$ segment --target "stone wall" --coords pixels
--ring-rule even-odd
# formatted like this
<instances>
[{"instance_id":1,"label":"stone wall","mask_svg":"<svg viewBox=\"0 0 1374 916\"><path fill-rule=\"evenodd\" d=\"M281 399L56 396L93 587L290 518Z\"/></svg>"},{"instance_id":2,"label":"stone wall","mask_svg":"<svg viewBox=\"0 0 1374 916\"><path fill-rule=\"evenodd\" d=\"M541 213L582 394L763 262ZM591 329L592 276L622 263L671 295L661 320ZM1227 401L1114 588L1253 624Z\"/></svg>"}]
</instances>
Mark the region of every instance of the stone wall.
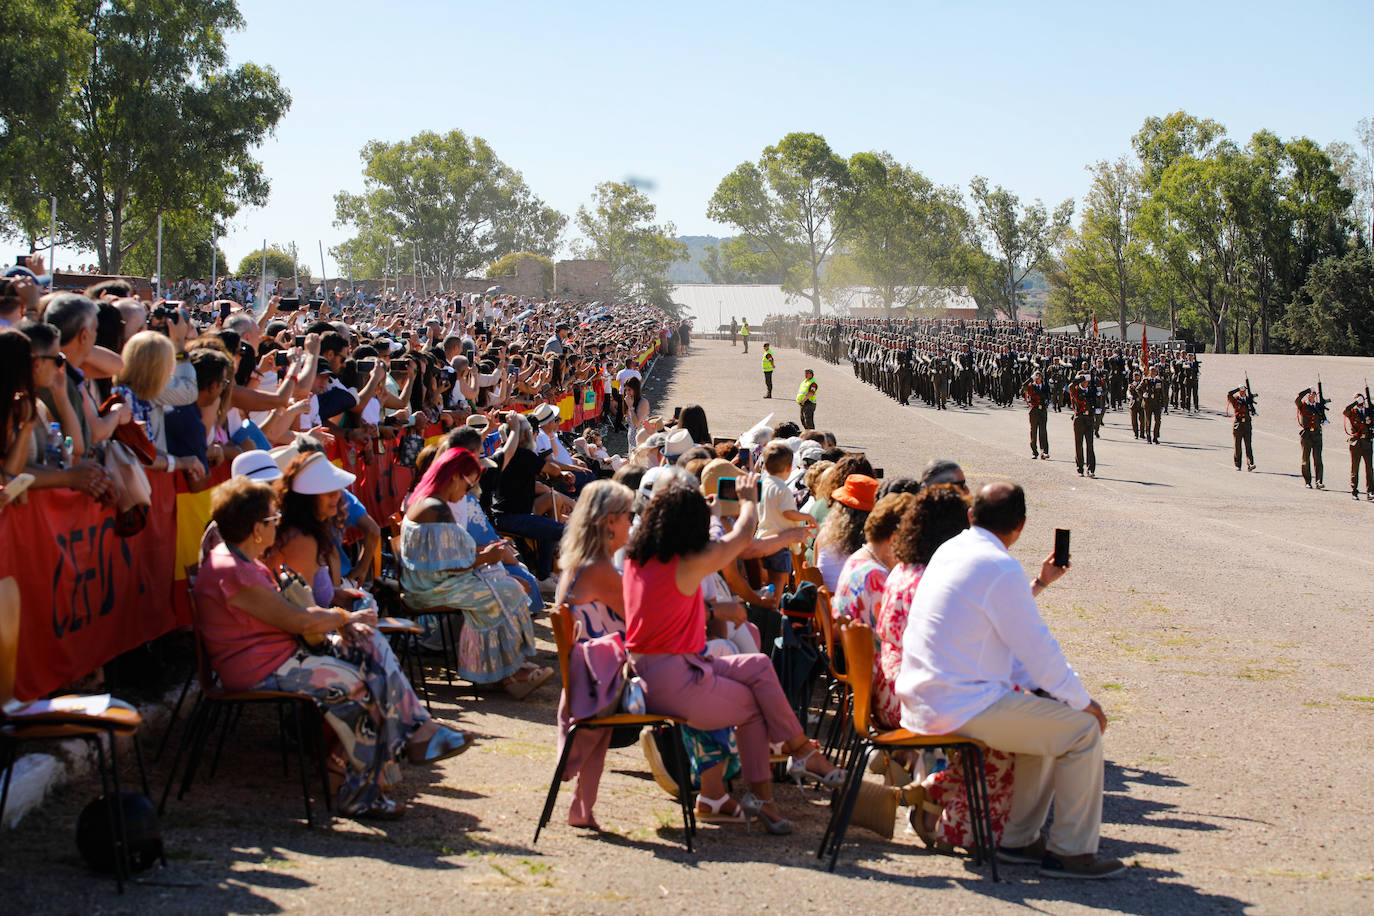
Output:
<instances>
[{"instance_id":1,"label":"stone wall","mask_svg":"<svg viewBox=\"0 0 1374 916\"><path fill-rule=\"evenodd\" d=\"M596 259L573 259L558 261L555 266L554 295L559 298L581 299L590 301L608 298L610 294L611 271L609 262Z\"/></svg>"},{"instance_id":2,"label":"stone wall","mask_svg":"<svg viewBox=\"0 0 1374 916\"><path fill-rule=\"evenodd\" d=\"M557 261L554 268L554 285L552 291L544 289L542 264L533 260L525 259L517 262L515 274L493 278L471 277L451 281L446 288L461 293L483 293L495 284L504 287L505 294L530 299L538 299L550 293L556 298L589 301L609 298L611 273L609 262L593 259L578 259ZM439 288L439 282L433 277L422 278L418 285L414 276L402 274L399 278L356 280L354 284L358 289L375 294L382 288L417 289L422 287L432 292ZM311 293L320 281L316 278L309 281L308 289ZM328 287L331 291L341 278L330 278ZM343 285L348 286L347 278L342 278Z\"/></svg>"}]
</instances>

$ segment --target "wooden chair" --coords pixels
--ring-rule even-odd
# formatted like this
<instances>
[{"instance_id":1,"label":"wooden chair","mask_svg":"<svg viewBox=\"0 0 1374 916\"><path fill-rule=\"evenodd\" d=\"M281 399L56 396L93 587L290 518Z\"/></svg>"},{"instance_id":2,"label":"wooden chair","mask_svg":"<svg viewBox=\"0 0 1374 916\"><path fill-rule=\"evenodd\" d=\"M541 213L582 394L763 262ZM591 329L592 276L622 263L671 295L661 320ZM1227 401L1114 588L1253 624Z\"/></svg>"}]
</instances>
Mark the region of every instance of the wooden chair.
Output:
<instances>
[{"instance_id":1,"label":"wooden chair","mask_svg":"<svg viewBox=\"0 0 1374 916\"><path fill-rule=\"evenodd\" d=\"M798 572L797 577L797 581L798 585L803 582L810 582L819 588L824 587L824 581L820 570L813 566L807 566Z\"/></svg>"},{"instance_id":2,"label":"wooden chair","mask_svg":"<svg viewBox=\"0 0 1374 916\"><path fill-rule=\"evenodd\" d=\"M991 863L992 880L998 879L990 806L983 762L987 747L983 742L956 734L922 735L903 729L880 731L872 728L870 720L874 658L874 641L871 628L861 623L849 623L839 631L847 663L852 696L856 749L848 761L847 778L840 790L841 803L834 806L817 855L822 860L829 851L829 871L834 871L838 854L857 799L869 757L877 750L941 748L961 754L975 847L974 860L980 865L985 859Z\"/></svg>"},{"instance_id":3,"label":"wooden chair","mask_svg":"<svg viewBox=\"0 0 1374 916\"><path fill-rule=\"evenodd\" d=\"M685 720L665 715L617 713L610 715L576 721L571 726L553 776L534 836L536 844L541 831L549 822L561 784L569 753L576 735L583 730L613 728L623 726L661 726L668 730L668 745L674 749L673 759L665 761L679 787L678 797L683 815L686 849L692 853L696 824L689 768L680 726ZM569 688L569 662L574 640L573 614L565 603L550 613L550 623L556 642L563 694L566 699Z\"/></svg>"},{"instance_id":4,"label":"wooden chair","mask_svg":"<svg viewBox=\"0 0 1374 916\"><path fill-rule=\"evenodd\" d=\"M88 714L73 710L41 710L22 707L5 712L13 700L18 667L18 645L21 622L21 599L17 581L9 577L0 581L0 765L4 770L4 783L0 793L0 820L2 824L19 743L24 741L81 738L94 748L100 777L102 795L109 804L117 888L122 895L124 883L129 877L128 844L119 775L117 737L131 737L144 794L149 794L137 731L142 722L141 715L132 707L113 699L103 712ZM109 767L106 766L106 749L101 737L108 739ZM81 697L69 696L57 700L77 700Z\"/></svg>"},{"instance_id":5,"label":"wooden chair","mask_svg":"<svg viewBox=\"0 0 1374 916\"><path fill-rule=\"evenodd\" d=\"M850 730L849 714L851 699L851 690L848 676L844 673L845 669L842 651L838 659L833 635L835 623L831 595L826 587L820 586L817 591L818 596L815 607L815 623L817 631L821 636L826 654L828 681L817 722L815 737L819 737L824 718L833 696L836 703L836 714L824 748L828 756L835 749L847 747Z\"/></svg>"},{"instance_id":6,"label":"wooden chair","mask_svg":"<svg viewBox=\"0 0 1374 916\"><path fill-rule=\"evenodd\" d=\"M322 723L315 698L306 694L267 690L228 691L222 686L212 669L200 630L195 598L193 592L190 601L197 676L200 690L177 749L158 808L160 814L164 811L168 795L184 753L187 759L177 797L181 801L191 785L212 732L223 716L223 729L211 764L210 775L214 776L225 742L247 706L259 704L272 704L276 708L280 735L283 776L289 773L287 747L288 743L285 714L288 707L293 716L301 784L308 827L313 827L313 815L306 764L305 744L309 741L315 754L327 810L332 810L333 801L329 786L321 737Z\"/></svg>"}]
</instances>

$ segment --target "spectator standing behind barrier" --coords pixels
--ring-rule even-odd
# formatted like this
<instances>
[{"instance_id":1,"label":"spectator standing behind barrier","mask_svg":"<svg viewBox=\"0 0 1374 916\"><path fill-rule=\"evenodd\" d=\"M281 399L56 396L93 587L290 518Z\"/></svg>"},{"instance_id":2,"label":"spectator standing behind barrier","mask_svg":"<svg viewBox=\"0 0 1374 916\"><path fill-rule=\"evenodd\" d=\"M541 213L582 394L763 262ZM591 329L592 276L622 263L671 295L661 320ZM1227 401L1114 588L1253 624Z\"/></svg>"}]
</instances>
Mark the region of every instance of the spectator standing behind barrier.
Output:
<instances>
[{"instance_id":1,"label":"spectator standing behind barrier","mask_svg":"<svg viewBox=\"0 0 1374 916\"><path fill-rule=\"evenodd\" d=\"M1103 878L1125 871L1121 861L1097 857L1102 813L1104 713L1086 690L1037 611L1033 595L1063 575L1067 568L1054 567L1051 554L1030 586L1009 548L1018 540L1026 523L1025 498L1020 486L999 481L981 489L968 515L973 527L943 545L927 565L913 603L903 641L903 661L895 690L902 703L901 726L921 734L961 734L1016 755L1012 808L998 855L1003 862L1039 865L1044 877ZM1043 691L1044 696L1018 692L1013 677ZM1040 838L1052 802L1056 811L1047 841Z\"/></svg>"}]
</instances>

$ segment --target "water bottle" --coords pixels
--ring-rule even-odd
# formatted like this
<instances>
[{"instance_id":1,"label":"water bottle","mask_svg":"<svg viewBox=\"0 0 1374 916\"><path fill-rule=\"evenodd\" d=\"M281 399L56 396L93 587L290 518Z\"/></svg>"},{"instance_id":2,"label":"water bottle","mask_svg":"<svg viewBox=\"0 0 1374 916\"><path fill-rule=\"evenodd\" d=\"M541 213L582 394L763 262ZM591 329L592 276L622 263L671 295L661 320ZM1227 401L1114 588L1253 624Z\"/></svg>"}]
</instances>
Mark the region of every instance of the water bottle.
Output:
<instances>
[{"instance_id":1,"label":"water bottle","mask_svg":"<svg viewBox=\"0 0 1374 916\"><path fill-rule=\"evenodd\" d=\"M760 596L766 601L772 598L775 592L775 585L770 583L759 591Z\"/></svg>"},{"instance_id":2,"label":"water bottle","mask_svg":"<svg viewBox=\"0 0 1374 916\"><path fill-rule=\"evenodd\" d=\"M622 709L627 713L635 715L646 715L646 703L643 682L637 675L627 681L622 698Z\"/></svg>"},{"instance_id":3,"label":"water bottle","mask_svg":"<svg viewBox=\"0 0 1374 916\"><path fill-rule=\"evenodd\" d=\"M67 467L71 466L72 462L74 447L73 440L69 435L63 438L62 453L62 458L63 466Z\"/></svg>"},{"instance_id":4,"label":"water bottle","mask_svg":"<svg viewBox=\"0 0 1374 916\"><path fill-rule=\"evenodd\" d=\"M59 465L63 463L62 445L63 441L63 436L60 423L52 422L50 424L45 446L45 454L50 464Z\"/></svg>"}]
</instances>

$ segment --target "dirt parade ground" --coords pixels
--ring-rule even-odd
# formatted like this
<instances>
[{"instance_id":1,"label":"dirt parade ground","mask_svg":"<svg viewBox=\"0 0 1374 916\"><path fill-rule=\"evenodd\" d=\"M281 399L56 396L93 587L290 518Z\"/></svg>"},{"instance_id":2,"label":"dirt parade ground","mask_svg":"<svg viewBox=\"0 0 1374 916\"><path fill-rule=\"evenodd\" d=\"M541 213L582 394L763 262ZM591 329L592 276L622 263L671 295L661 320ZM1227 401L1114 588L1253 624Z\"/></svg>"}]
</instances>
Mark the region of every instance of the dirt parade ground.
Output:
<instances>
[{"instance_id":1,"label":"dirt parade ground","mask_svg":"<svg viewBox=\"0 0 1374 916\"><path fill-rule=\"evenodd\" d=\"M853 827L832 876L814 858L828 810L826 794L779 785L778 800L798 830L785 838L746 833L742 826L701 824L695 855L684 851L677 805L654 784L637 746L610 752L597 809L602 835L566 827L568 790L536 847L531 838L553 767L557 691L546 688L521 704L462 684L437 689L434 711L482 736L475 750L431 768L409 768L396 796L411 806L399 823L363 824L335 817L306 829L297 774L283 777L271 712L250 712L225 750L213 781L201 777L183 802L171 799L163 821L170 866L147 871L119 898L110 880L87 873L72 842L75 815L98 791L93 783L67 786L5 836L0 886L6 912L271 913L286 911L388 913L781 911L790 912L1275 912L1367 913L1374 909L1374 675L1371 671L1374 504L1349 496L1349 459L1338 411L1374 371L1374 359L1202 356L1200 414L1166 414L1159 446L1133 440L1127 415L1110 413L1097 446L1097 480L1075 474L1069 414L1050 413L1050 461L1031 461L1025 409L903 407L855 379L848 365L832 366L779 348L773 400L764 400L757 342L747 355L727 341L698 341L688 356L660 361L646 387L654 412L697 402L706 408L713 435L736 435L768 414L796 419L791 393L809 365L820 383L817 423L891 475L916 472L932 456L959 460L973 485L1005 477L1025 485L1031 513L1014 552L1030 572L1051 552L1054 527L1072 528L1073 569L1039 598L1039 606L1086 685L1109 714L1102 852L1132 864L1123 880L1079 883L1039 878L1033 868L1004 866L1000 884L965 858L926 854L900 821L893 842ZM1325 435L1326 492L1303 487L1293 397L1320 372L1334 411ZM1247 372L1259 396L1253 473L1233 469L1224 395ZM166 776L170 753L149 769L156 796ZM554 656L546 620L535 621L546 663Z\"/></svg>"}]
</instances>

